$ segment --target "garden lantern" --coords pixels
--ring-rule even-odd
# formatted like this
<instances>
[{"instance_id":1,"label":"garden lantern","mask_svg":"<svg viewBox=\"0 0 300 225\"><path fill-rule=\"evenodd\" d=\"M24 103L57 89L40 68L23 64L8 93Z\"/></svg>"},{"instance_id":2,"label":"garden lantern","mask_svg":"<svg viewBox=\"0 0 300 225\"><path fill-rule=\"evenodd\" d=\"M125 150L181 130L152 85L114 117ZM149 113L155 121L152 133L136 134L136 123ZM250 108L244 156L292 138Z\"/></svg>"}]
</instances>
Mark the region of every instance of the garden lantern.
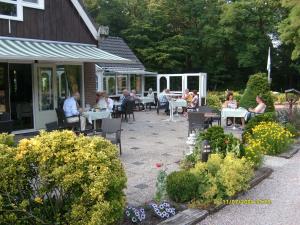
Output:
<instances>
[{"instance_id":1,"label":"garden lantern","mask_svg":"<svg viewBox=\"0 0 300 225\"><path fill-rule=\"evenodd\" d=\"M210 144L208 140L204 140L203 142L202 157L202 162L207 162L209 154L211 153L211 148Z\"/></svg>"}]
</instances>

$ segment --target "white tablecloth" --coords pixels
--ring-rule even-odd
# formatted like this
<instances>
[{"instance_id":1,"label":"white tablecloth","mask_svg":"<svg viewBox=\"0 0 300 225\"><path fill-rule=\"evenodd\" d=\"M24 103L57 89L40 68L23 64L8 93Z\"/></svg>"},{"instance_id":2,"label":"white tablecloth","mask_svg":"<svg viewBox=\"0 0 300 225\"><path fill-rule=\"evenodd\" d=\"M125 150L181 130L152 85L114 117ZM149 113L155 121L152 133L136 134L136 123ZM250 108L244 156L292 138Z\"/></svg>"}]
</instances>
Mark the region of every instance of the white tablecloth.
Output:
<instances>
[{"instance_id":1,"label":"white tablecloth","mask_svg":"<svg viewBox=\"0 0 300 225\"><path fill-rule=\"evenodd\" d=\"M98 112L88 111L89 112L85 112L84 111L83 116L87 118L89 123L92 124L92 120L93 121L106 118L110 118L110 116L111 116L109 111L102 111Z\"/></svg>"},{"instance_id":2,"label":"white tablecloth","mask_svg":"<svg viewBox=\"0 0 300 225\"><path fill-rule=\"evenodd\" d=\"M141 97L139 98L141 103L144 104L150 103L154 103L156 101L152 98L148 97Z\"/></svg>"},{"instance_id":3,"label":"white tablecloth","mask_svg":"<svg viewBox=\"0 0 300 225\"><path fill-rule=\"evenodd\" d=\"M187 101L183 99L178 99L176 100L171 100L169 101L170 109L172 108L181 107L187 107Z\"/></svg>"},{"instance_id":4,"label":"white tablecloth","mask_svg":"<svg viewBox=\"0 0 300 225\"><path fill-rule=\"evenodd\" d=\"M239 107L241 108L235 109L227 108L223 108L221 112L221 116L224 118L230 117L239 118L245 118L248 111L246 109Z\"/></svg>"}]
</instances>

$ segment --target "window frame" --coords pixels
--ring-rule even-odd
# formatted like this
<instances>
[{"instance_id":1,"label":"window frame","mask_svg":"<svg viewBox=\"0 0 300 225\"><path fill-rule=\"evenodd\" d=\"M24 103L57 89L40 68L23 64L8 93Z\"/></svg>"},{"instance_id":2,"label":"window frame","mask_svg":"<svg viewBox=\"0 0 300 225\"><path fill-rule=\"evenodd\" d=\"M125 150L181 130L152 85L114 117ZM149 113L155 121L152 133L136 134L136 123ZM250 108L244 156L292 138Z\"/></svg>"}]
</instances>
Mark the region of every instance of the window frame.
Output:
<instances>
[{"instance_id":1,"label":"window frame","mask_svg":"<svg viewBox=\"0 0 300 225\"><path fill-rule=\"evenodd\" d=\"M4 15L0 14L0 19L6 19L10 20L23 21L23 9L22 0L0 0L1 3L5 3L9 4L14 5L16 6L17 14L16 16L12 16Z\"/></svg>"},{"instance_id":2,"label":"window frame","mask_svg":"<svg viewBox=\"0 0 300 225\"><path fill-rule=\"evenodd\" d=\"M23 0L22 0L22 4L25 8L26 7L38 9L42 9L43 11L45 8L45 4L44 0L38 0L38 3L35 3L27 2Z\"/></svg>"}]
</instances>

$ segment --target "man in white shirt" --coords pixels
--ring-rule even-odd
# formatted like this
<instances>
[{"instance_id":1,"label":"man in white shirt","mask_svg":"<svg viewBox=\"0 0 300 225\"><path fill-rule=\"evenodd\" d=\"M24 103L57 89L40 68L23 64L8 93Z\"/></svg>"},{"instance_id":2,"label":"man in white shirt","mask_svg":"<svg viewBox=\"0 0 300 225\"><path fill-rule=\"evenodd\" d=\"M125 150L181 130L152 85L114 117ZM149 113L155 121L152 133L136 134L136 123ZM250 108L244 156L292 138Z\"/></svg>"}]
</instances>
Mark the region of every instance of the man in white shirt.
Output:
<instances>
[{"instance_id":1,"label":"man in white shirt","mask_svg":"<svg viewBox=\"0 0 300 225\"><path fill-rule=\"evenodd\" d=\"M79 120L79 116L82 111L82 109L80 109L78 103L76 102L80 99L80 95L79 92L75 92L72 97L67 98L64 102L63 108L65 115L67 118L67 122L70 123L78 122ZM86 118L82 116L80 116L80 121L81 131L84 131L86 126Z\"/></svg>"}]
</instances>

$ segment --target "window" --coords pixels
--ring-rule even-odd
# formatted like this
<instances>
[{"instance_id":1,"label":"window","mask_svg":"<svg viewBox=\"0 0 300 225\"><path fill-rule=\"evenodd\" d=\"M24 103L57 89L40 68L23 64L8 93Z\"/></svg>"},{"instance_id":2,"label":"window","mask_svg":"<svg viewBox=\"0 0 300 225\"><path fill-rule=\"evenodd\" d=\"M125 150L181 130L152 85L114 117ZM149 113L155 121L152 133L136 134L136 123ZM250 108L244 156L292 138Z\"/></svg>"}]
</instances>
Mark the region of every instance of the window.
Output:
<instances>
[{"instance_id":1,"label":"window","mask_svg":"<svg viewBox=\"0 0 300 225\"><path fill-rule=\"evenodd\" d=\"M180 76L171 76L170 79L170 90L173 91L180 91L181 93L182 89L182 77Z\"/></svg>"},{"instance_id":2,"label":"window","mask_svg":"<svg viewBox=\"0 0 300 225\"><path fill-rule=\"evenodd\" d=\"M198 92L199 88L199 76L188 76L187 79L187 87L190 91L195 90L197 90Z\"/></svg>"},{"instance_id":3,"label":"window","mask_svg":"<svg viewBox=\"0 0 300 225\"><path fill-rule=\"evenodd\" d=\"M44 9L44 0L0 0L0 18L5 19L15 20L19 21L23 21L23 7L27 7L39 9Z\"/></svg>"},{"instance_id":4,"label":"window","mask_svg":"<svg viewBox=\"0 0 300 225\"><path fill-rule=\"evenodd\" d=\"M23 6L26 7L41 9L44 9L44 0L23 0L22 3Z\"/></svg>"},{"instance_id":5,"label":"window","mask_svg":"<svg viewBox=\"0 0 300 225\"><path fill-rule=\"evenodd\" d=\"M21 0L0 0L0 18L5 19L9 19L14 20L23 21L23 9Z\"/></svg>"},{"instance_id":6,"label":"window","mask_svg":"<svg viewBox=\"0 0 300 225\"><path fill-rule=\"evenodd\" d=\"M108 95L115 95L116 93L116 83L115 76L104 76L103 79L103 91L106 91Z\"/></svg>"},{"instance_id":7,"label":"window","mask_svg":"<svg viewBox=\"0 0 300 225\"><path fill-rule=\"evenodd\" d=\"M137 94L141 94L142 92L142 79L141 75L131 75L130 78L130 85L131 89L135 89Z\"/></svg>"},{"instance_id":8,"label":"window","mask_svg":"<svg viewBox=\"0 0 300 225\"><path fill-rule=\"evenodd\" d=\"M145 89L146 93L149 89L150 88L152 88L153 91L157 91L157 79L156 77L146 76L145 77Z\"/></svg>"},{"instance_id":9,"label":"window","mask_svg":"<svg viewBox=\"0 0 300 225\"><path fill-rule=\"evenodd\" d=\"M127 76L123 75L118 75L117 78L117 94L122 94L124 89L127 89Z\"/></svg>"}]
</instances>

